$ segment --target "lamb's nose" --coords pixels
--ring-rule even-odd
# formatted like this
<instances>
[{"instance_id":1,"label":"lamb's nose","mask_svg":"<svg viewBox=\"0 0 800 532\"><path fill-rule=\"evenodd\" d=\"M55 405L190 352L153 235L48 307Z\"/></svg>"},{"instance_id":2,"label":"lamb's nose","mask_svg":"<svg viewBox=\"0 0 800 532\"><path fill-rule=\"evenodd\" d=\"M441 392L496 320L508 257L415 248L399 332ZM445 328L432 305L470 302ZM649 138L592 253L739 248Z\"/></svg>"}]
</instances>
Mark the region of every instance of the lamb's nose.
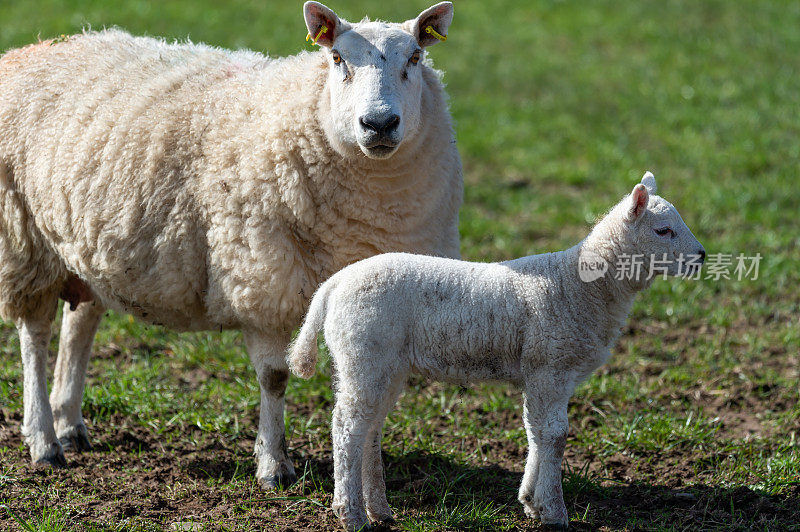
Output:
<instances>
[{"instance_id":1,"label":"lamb's nose","mask_svg":"<svg viewBox=\"0 0 800 532\"><path fill-rule=\"evenodd\" d=\"M373 116L365 115L359 118L359 124L365 129L374 132L381 136L388 136L397 128L400 122L400 117L395 114L387 115Z\"/></svg>"},{"instance_id":2,"label":"lamb's nose","mask_svg":"<svg viewBox=\"0 0 800 532\"><path fill-rule=\"evenodd\" d=\"M704 262L706 256L706 252L704 249L700 249L697 253L700 257L701 264L703 262Z\"/></svg>"}]
</instances>

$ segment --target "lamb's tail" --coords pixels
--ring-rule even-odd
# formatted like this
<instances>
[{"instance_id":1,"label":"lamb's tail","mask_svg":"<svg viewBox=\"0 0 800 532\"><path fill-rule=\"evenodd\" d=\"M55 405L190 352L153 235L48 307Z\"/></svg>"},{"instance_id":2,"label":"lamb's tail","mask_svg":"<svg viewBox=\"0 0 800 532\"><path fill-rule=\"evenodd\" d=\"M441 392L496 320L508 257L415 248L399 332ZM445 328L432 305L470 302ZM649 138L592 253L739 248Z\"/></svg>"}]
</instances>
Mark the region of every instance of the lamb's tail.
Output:
<instances>
[{"instance_id":1,"label":"lamb's tail","mask_svg":"<svg viewBox=\"0 0 800 532\"><path fill-rule=\"evenodd\" d=\"M327 305L330 292L335 285L330 278L314 294L301 329L296 338L290 345L287 360L290 370L296 375L303 378L310 378L315 372L318 355L317 335L323 328L327 312Z\"/></svg>"}]
</instances>

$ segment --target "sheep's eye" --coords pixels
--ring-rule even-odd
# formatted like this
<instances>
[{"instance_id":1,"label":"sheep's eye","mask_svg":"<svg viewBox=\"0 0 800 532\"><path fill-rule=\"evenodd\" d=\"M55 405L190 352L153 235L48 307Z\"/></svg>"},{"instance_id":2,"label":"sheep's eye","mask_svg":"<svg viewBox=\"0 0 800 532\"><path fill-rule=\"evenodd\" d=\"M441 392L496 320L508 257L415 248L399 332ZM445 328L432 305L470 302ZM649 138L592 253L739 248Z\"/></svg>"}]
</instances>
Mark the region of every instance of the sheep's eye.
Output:
<instances>
[{"instance_id":1,"label":"sheep's eye","mask_svg":"<svg viewBox=\"0 0 800 532\"><path fill-rule=\"evenodd\" d=\"M334 63L338 65L342 62L342 59L338 51L334 50L332 52L332 56Z\"/></svg>"},{"instance_id":2,"label":"sheep's eye","mask_svg":"<svg viewBox=\"0 0 800 532\"><path fill-rule=\"evenodd\" d=\"M653 230L660 236L665 236L670 235L670 236L674 235L674 233L671 228L667 227Z\"/></svg>"},{"instance_id":3,"label":"sheep's eye","mask_svg":"<svg viewBox=\"0 0 800 532\"><path fill-rule=\"evenodd\" d=\"M419 49L414 52L409 60L410 63L415 65L418 64L418 63L420 59L420 55L421 51Z\"/></svg>"}]
</instances>

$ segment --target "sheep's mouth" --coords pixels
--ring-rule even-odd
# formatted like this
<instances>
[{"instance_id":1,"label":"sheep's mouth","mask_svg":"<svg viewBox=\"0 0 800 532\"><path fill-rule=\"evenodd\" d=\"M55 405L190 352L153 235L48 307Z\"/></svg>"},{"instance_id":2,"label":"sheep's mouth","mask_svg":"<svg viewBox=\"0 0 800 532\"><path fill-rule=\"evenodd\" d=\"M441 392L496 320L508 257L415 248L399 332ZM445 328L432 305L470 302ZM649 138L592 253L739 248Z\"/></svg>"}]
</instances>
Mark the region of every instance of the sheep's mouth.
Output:
<instances>
[{"instance_id":1,"label":"sheep's mouth","mask_svg":"<svg viewBox=\"0 0 800 532\"><path fill-rule=\"evenodd\" d=\"M397 150L397 145L381 144L376 144L371 146L362 146L362 151L369 157L378 159L382 159L387 158L393 154Z\"/></svg>"}]
</instances>

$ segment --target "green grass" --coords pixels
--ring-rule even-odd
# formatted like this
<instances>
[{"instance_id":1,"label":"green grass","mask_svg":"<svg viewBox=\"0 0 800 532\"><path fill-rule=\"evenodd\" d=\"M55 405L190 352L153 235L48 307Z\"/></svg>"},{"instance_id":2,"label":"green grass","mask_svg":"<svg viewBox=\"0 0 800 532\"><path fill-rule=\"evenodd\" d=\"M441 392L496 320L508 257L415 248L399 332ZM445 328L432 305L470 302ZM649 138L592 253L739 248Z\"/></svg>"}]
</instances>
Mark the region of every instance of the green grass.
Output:
<instances>
[{"instance_id":1,"label":"green grass","mask_svg":"<svg viewBox=\"0 0 800 532\"><path fill-rule=\"evenodd\" d=\"M570 514L578 529L723 530L796 528L800 503L800 357L800 195L797 191L800 151L800 3L746 0L602 2L458 2L448 41L430 49L438 68L444 69L465 170L465 203L461 213L462 253L469 260L496 260L563 248L582 238L592 223L650 169L656 174L662 194L675 204L709 253L763 255L758 280L657 281L637 302L611 362L580 387L572 403L564 488ZM170 529L176 514L196 529L278 529L327 512L331 497L329 420L332 399L328 369L309 381L290 380L287 396L289 446L303 481L287 494L274 496L257 490L249 450L257 422L258 388L238 333L178 334L111 315L99 332L83 409L99 450L67 473L46 477L28 468L20 443L0 449L0 522L24 530L155 530ZM387 422L384 441L390 501L404 530L511 529L527 526L515 496L525 450L518 391L506 386L455 387L415 381ZM92 0L0 3L0 49L93 27L119 25L135 32L287 54L306 48L300 2L182 0L107 2ZM122 493L126 481L163 473L159 466L135 465L143 457L186 466L193 476L167 479L154 488L173 513L139 515L142 507L100 521L90 509L109 502L105 491L75 481L80 468L105 467L111 492ZM21 371L16 333L9 323L0 329L0 407L8 420L21 412ZM355 21L365 15L395 20L413 17L427 2L378 3L363 1L332 3L340 14ZM207 497L211 488L230 514L205 514L190 503ZM228 453L221 462L202 462L216 444Z\"/></svg>"}]
</instances>

